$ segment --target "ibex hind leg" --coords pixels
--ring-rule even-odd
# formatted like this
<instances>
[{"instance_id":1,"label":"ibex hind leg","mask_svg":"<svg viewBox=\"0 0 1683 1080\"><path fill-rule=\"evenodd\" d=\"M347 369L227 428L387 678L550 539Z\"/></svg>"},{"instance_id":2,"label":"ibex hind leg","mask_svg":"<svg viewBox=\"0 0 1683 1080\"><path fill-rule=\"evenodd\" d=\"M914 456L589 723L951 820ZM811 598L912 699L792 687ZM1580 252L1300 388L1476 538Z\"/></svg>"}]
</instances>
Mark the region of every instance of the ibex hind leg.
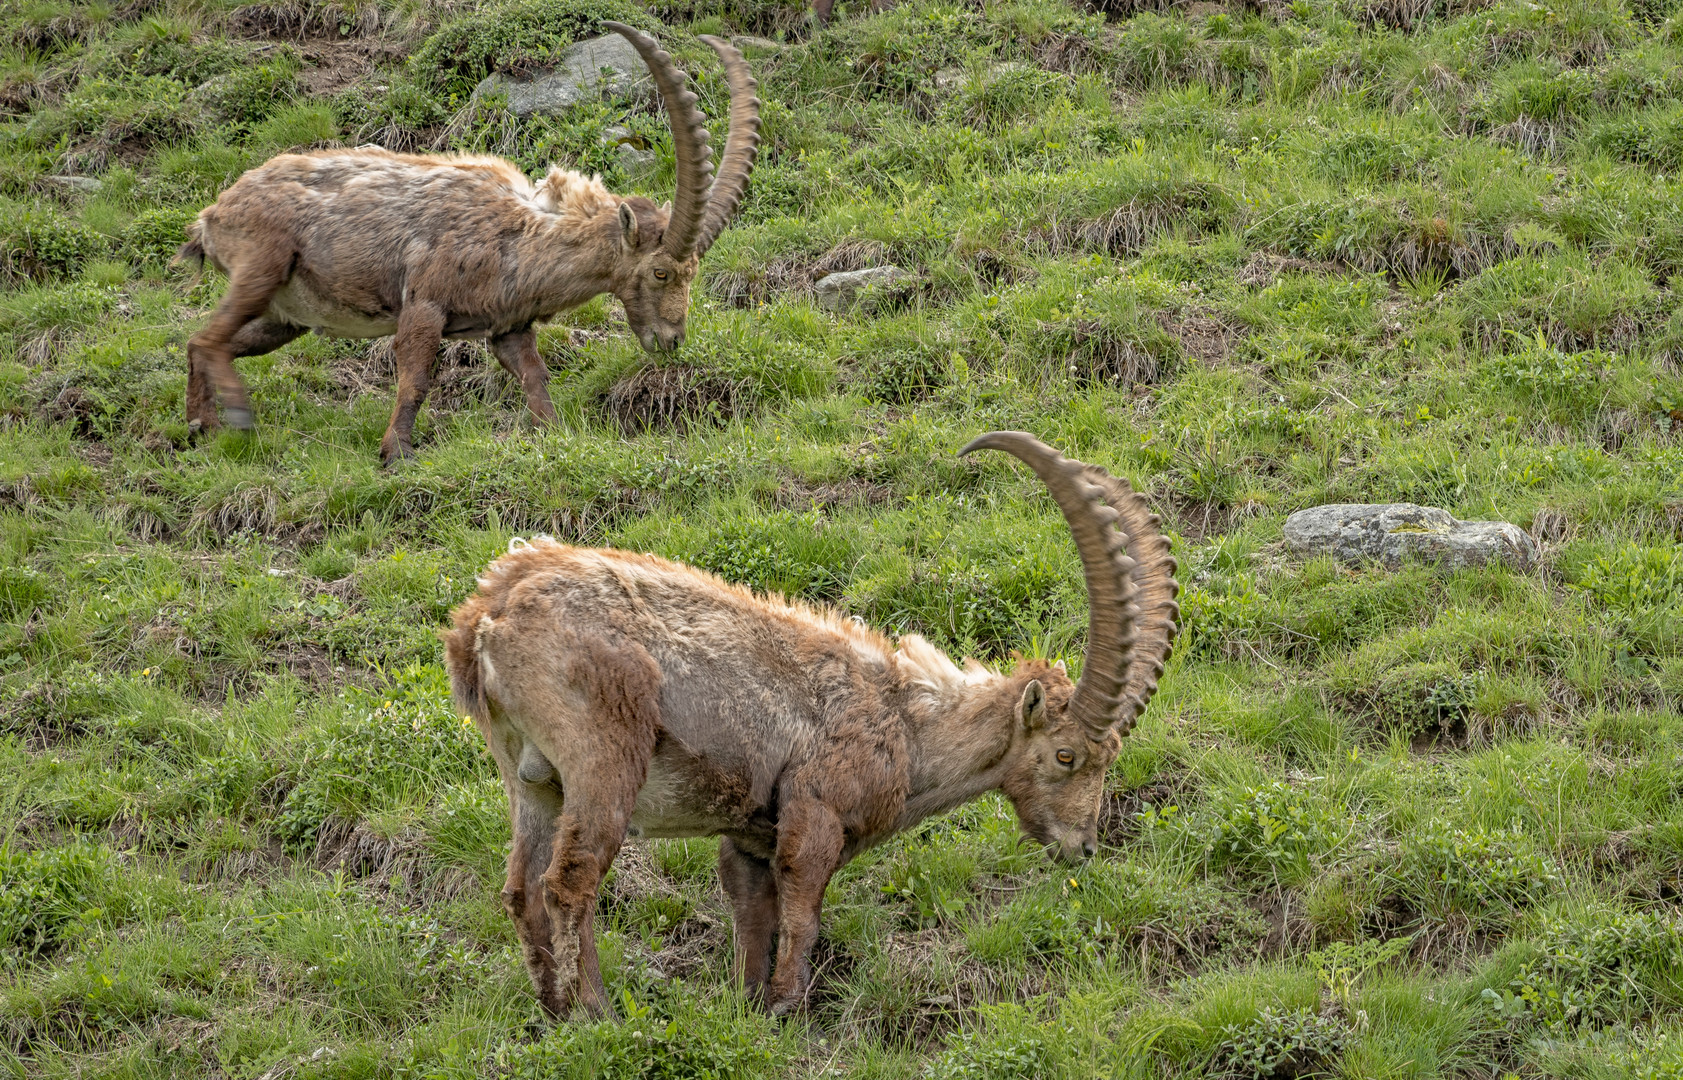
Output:
<instances>
[{"instance_id":1,"label":"ibex hind leg","mask_svg":"<svg viewBox=\"0 0 1683 1080\"><path fill-rule=\"evenodd\" d=\"M732 902L735 969L745 994L752 998L762 997L771 969L773 941L778 923L778 894L775 876L769 863L739 849L729 837L720 839L719 874L722 886Z\"/></svg>"},{"instance_id":2,"label":"ibex hind leg","mask_svg":"<svg viewBox=\"0 0 1683 1080\"><path fill-rule=\"evenodd\" d=\"M636 794L636 786L618 782L616 777L602 777L603 782L592 782L592 798L569 798L567 809L558 821L550 868L542 875L543 899L550 925L551 947L556 983L554 1014L565 1018L576 1006L591 1016L602 1017L613 1013L602 983L593 932L593 919L598 889L621 844Z\"/></svg>"},{"instance_id":3,"label":"ibex hind leg","mask_svg":"<svg viewBox=\"0 0 1683 1080\"><path fill-rule=\"evenodd\" d=\"M259 328L236 347L236 341L252 322L263 323L269 302L284 283L291 261L291 252L279 252L243 263L232 272L227 290L205 328L188 339L189 381L186 415L190 428L196 431L212 430L219 424L215 402L219 397L230 426L247 431L255 425L248 395L231 362L235 356L265 352L297 336L297 332L265 348L255 347L279 332Z\"/></svg>"},{"instance_id":4,"label":"ibex hind leg","mask_svg":"<svg viewBox=\"0 0 1683 1080\"><path fill-rule=\"evenodd\" d=\"M231 339L229 348L232 358L266 354L288 343L305 332L305 328L274 320L266 315L248 321ZM208 431L218 426L215 397L206 365L194 361L194 351L189 349L189 374L186 398L187 414L195 432Z\"/></svg>"},{"instance_id":5,"label":"ibex hind leg","mask_svg":"<svg viewBox=\"0 0 1683 1080\"><path fill-rule=\"evenodd\" d=\"M563 811L562 792L554 783L528 784L515 780L512 791L514 838L503 895L503 903L516 928L526 966L543 1009L553 1018L564 1018L552 949L552 931L548 910L543 900L543 878L553 846L557 822Z\"/></svg>"},{"instance_id":6,"label":"ibex hind leg","mask_svg":"<svg viewBox=\"0 0 1683 1080\"><path fill-rule=\"evenodd\" d=\"M589 707L579 718L559 717L538 743L559 774L567 807L558 822L552 860L543 880L562 1012L576 1004L597 1017L613 1013L601 984L592 925L598 887L622 844L653 753L659 727L659 668L641 647L614 648L583 638L574 640L564 678L589 701Z\"/></svg>"}]
</instances>

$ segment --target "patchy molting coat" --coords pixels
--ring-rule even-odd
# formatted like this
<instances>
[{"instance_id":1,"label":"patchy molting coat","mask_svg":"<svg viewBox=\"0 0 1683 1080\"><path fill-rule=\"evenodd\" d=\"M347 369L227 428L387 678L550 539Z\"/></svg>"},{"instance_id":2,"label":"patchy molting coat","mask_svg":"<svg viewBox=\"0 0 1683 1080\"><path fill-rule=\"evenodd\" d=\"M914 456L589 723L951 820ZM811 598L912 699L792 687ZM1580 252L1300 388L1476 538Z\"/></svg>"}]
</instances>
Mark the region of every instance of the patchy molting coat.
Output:
<instances>
[{"instance_id":1,"label":"patchy molting coat","mask_svg":"<svg viewBox=\"0 0 1683 1080\"><path fill-rule=\"evenodd\" d=\"M1174 564L1158 520L1125 482L1059 453L1025 432L990 432L964 447L1010 452L1039 474L1065 517L1083 564L1090 609L1086 661L1080 682L1072 685L1061 664L1025 660L1007 676L970 661L961 667L914 634L894 645L879 634L825 609L759 596L703 572L648 555L575 547L542 538L493 562L445 633L446 659L457 704L483 731L509 796L514 836L504 894L541 1001L551 1016L565 1016L576 1003L595 1013L609 1012L591 929L598 885L626 837L721 835L719 875L733 906L735 965L746 989L783 1013L804 1002L825 887L835 871L861 850L929 816L996 789L1012 801L1025 832L1071 859L1093 855L1105 774L1125 733L1154 693L1178 625Z\"/></svg>"},{"instance_id":2,"label":"patchy molting coat","mask_svg":"<svg viewBox=\"0 0 1683 1080\"><path fill-rule=\"evenodd\" d=\"M644 198L625 200L609 193L598 178L556 168L537 186L507 160L484 156L424 156L366 148L283 155L248 173L201 214L195 232L206 258L227 274L252 244L281 242L311 258L297 261L267 307L276 320L339 337L364 338L394 334L399 313L411 295L435 297L448 313L442 335L453 338L497 336L586 301L610 287L613 262L602 257L619 246L618 207L626 202L657 239L656 205ZM401 238L399 243L369 243L373 236Z\"/></svg>"},{"instance_id":3,"label":"patchy molting coat","mask_svg":"<svg viewBox=\"0 0 1683 1080\"><path fill-rule=\"evenodd\" d=\"M723 59L731 94L731 121L720 174L714 182L705 121L683 74L651 36L610 21L603 26L625 36L648 64L672 122L676 178L673 203L661 208L646 198L613 196L595 179L556 168L536 186L509 162L486 156L397 154L377 147L282 155L243 175L191 228L180 257L210 261L229 275L229 287L205 328L189 338L186 408L190 430L206 431L219 425L218 397L232 426L253 427L249 397L232 364L234 358L270 352L310 330L341 337L393 336L398 398L380 450L386 463L412 455L413 422L424 401L439 343L444 338L486 337L499 363L520 381L535 420L556 420L533 325L610 291L622 302L631 328L648 351L670 351L683 342L690 289L700 258L738 208L757 151L759 103L741 53L720 38L702 37Z\"/></svg>"},{"instance_id":4,"label":"patchy molting coat","mask_svg":"<svg viewBox=\"0 0 1683 1080\"><path fill-rule=\"evenodd\" d=\"M1000 787L1020 797L1026 821L1096 813L1094 783L1074 785L1074 807L1036 807L1034 778L1006 756L1020 738L1012 717L1028 683L1042 685L1054 706L1068 700L1070 682L1059 667L1031 661L1006 678L972 661L961 668L919 636L907 635L896 647L880 634L826 610L760 596L703 572L648 555L573 547L540 538L492 563L446 637L449 666L461 708L479 723L510 791L515 818L541 830L543 812L565 805L568 818L598 814L608 821L593 867L604 872L622 837L726 836L723 859L763 873L801 848L801 829L833 833L817 897L831 872L863 849L928 816ZM509 910L525 913L554 842L546 835L518 841L509 867ZM553 1012L564 1006L545 986L553 957L527 955ZM1094 756L1096 782L1119 747L1114 738ZM555 873L547 882L565 895L579 884ZM533 789L541 789L553 806L531 807ZM790 963L791 980L804 968L804 948Z\"/></svg>"}]
</instances>

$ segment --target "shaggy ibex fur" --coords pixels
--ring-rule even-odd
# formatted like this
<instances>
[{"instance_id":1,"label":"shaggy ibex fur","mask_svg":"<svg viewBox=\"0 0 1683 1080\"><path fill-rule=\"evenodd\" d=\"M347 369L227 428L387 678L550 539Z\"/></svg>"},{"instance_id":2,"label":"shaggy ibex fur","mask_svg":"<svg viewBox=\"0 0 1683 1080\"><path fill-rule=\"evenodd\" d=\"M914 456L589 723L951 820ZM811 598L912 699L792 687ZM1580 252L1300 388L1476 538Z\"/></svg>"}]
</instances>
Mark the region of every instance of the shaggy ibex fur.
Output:
<instances>
[{"instance_id":1,"label":"shaggy ibex fur","mask_svg":"<svg viewBox=\"0 0 1683 1080\"><path fill-rule=\"evenodd\" d=\"M372 148L283 155L246 174L200 215L180 256L210 261L230 277L226 294L205 328L189 340L188 423L196 431L217 426L217 395L230 425L249 429L254 421L248 396L230 361L271 351L311 329L332 336L359 338L393 335L397 370L396 407L380 448L385 462L412 455L412 430L442 338L488 338L493 355L522 383L533 418L542 423L556 419L532 326L609 291L621 300L631 327L648 351L671 350L683 341L690 289L701 256L737 210L756 154L759 122L754 83L739 52L718 38L704 37L723 61L731 91L731 122L717 183L713 182L707 129L683 74L652 38L620 23L603 24L631 41L651 70L671 120L677 169L675 199L668 209L643 198L613 196L596 179L555 168L536 186L511 162L492 157L408 155Z\"/></svg>"},{"instance_id":2,"label":"shaggy ibex fur","mask_svg":"<svg viewBox=\"0 0 1683 1080\"><path fill-rule=\"evenodd\" d=\"M915 634L891 641L830 611L758 596L708 574L647 555L536 541L493 562L446 634L447 663L458 705L484 733L510 799L515 834L504 897L543 1006L559 1018L578 1005L595 1014L609 1012L591 932L596 890L625 837L721 836L719 874L734 907L736 969L746 988L781 1014L803 1003L825 886L835 871L861 851L937 812L997 789L1013 802L1025 832L1070 859L1094 854L1104 776L1125 734L1153 694L1176 628L1174 563L1142 498L1098 468L1066 459L1025 433L995 432L966 447L1003 449L1027 462L1046 483L1069 523L1084 564L1092 614L1082 679L1073 685L1060 664L1026 660L1004 675L967 660L962 668Z\"/></svg>"}]
</instances>

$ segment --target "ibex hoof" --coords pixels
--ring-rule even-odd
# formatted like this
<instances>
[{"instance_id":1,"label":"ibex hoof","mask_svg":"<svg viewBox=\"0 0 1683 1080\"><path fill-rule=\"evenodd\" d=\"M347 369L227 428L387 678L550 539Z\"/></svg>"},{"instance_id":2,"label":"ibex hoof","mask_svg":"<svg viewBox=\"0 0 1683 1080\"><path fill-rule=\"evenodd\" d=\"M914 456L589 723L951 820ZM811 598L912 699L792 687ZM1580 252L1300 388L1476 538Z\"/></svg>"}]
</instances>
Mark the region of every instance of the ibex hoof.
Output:
<instances>
[{"instance_id":1,"label":"ibex hoof","mask_svg":"<svg viewBox=\"0 0 1683 1080\"><path fill-rule=\"evenodd\" d=\"M231 406L224 409L224 415L227 425L237 430L249 432L255 429L254 414L250 408L239 406Z\"/></svg>"}]
</instances>

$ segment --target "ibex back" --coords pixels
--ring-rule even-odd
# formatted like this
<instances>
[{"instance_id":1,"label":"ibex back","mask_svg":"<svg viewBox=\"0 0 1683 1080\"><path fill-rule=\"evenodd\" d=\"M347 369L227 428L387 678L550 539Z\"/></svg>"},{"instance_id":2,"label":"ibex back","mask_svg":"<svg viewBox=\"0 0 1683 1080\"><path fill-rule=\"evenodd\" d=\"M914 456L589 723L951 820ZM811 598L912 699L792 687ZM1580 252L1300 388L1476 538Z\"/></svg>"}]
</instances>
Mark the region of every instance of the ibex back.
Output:
<instances>
[{"instance_id":1,"label":"ibex back","mask_svg":"<svg viewBox=\"0 0 1683 1080\"><path fill-rule=\"evenodd\" d=\"M486 338L499 362L522 383L533 418L543 423L556 419L532 326L609 291L622 301L630 327L648 351L673 350L683 341L692 281L700 258L737 210L756 154L759 122L754 82L737 50L717 38L703 37L722 58L731 91L731 121L718 181L714 184L705 123L684 75L651 37L619 23L603 24L629 39L650 68L671 120L677 171L676 192L670 207L610 194L597 179L555 168L536 186L514 164L495 157L399 154L373 148L282 155L247 173L200 215L180 256L210 261L230 277L227 292L205 328L189 340L188 423L195 432L218 426L217 397L231 426L248 429L254 423L249 398L230 361L272 351L311 329L330 336L361 338L392 335L397 372L396 404L380 450L386 463L412 455L412 431L442 338Z\"/></svg>"},{"instance_id":2,"label":"ibex back","mask_svg":"<svg viewBox=\"0 0 1683 1080\"><path fill-rule=\"evenodd\" d=\"M915 634L895 643L830 611L758 596L702 572L646 555L536 541L494 561L446 634L447 661L458 705L483 731L508 793L515 832L504 898L543 1006L559 1018L578 1005L597 1015L608 1011L591 928L597 887L626 837L721 836L719 875L734 907L736 969L746 988L781 1014L804 1002L824 890L833 872L861 851L923 819L996 789L1013 801L1024 831L1069 859L1094 854L1104 777L1124 735L1154 692L1176 628L1174 563L1142 498L1101 470L1065 458L1025 433L995 432L967 446L1003 449L1026 461L1046 483L1071 526L1085 569L1091 609L1088 651L1080 682L1072 685L1061 664L1026 660L1005 676L969 660L961 667Z\"/></svg>"}]
</instances>

